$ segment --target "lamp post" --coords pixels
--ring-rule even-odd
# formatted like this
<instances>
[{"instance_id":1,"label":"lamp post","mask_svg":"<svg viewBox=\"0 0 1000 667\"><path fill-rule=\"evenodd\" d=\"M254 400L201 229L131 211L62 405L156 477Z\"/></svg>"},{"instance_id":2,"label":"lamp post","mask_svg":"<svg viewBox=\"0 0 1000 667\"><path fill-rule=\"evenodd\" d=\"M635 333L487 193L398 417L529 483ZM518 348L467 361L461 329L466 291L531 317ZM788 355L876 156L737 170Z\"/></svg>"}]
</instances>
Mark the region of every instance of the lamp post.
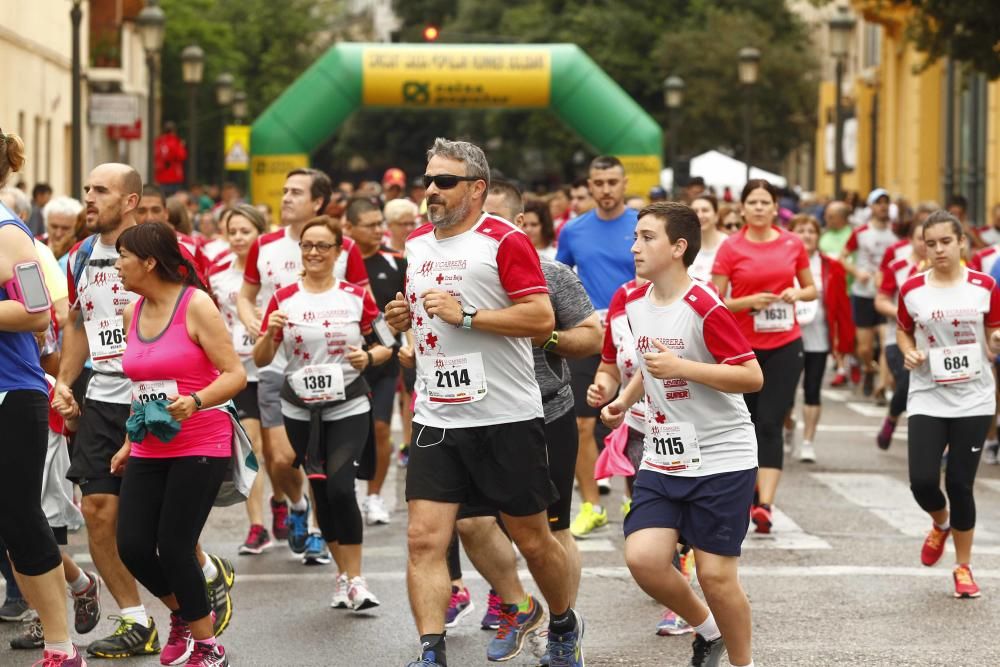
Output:
<instances>
[{"instance_id":1,"label":"lamp post","mask_svg":"<svg viewBox=\"0 0 1000 667\"><path fill-rule=\"evenodd\" d=\"M162 9L156 4L156 0L149 0L149 4L141 10L136 19L136 23L139 30L142 43L146 56L149 82L148 97L147 130L147 182L154 182L154 122L156 106L155 96L157 69L157 59L162 48L164 40L166 17Z\"/></svg>"},{"instance_id":2,"label":"lamp post","mask_svg":"<svg viewBox=\"0 0 1000 667\"><path fill-rule=\"evenodd\" d=\"M194 44L184 48L181 54L183 80L188 87L188 108L189 126L188 149L189 158L187 173L187 182L189 187L197 181L197 125L196 102L197 90L203 79L204 63L204 52L198 45Z\"/></svg>"},{"instance_id":3,"label":"lamp post","mask_svg":"<svg viewBox=\"0 0 1000 667\"><path fill-rule=\"evenodd\" d=\"M845 63L849 50L850 40L856 20L848 14L846 7L840 6L837 13L830 19L828 23L830 42L830 51L835 60L835 102L834 119L835 125L834 148L834 198L840 198L842 175L844 170L843 153L843 124L842 89Z\"/></svg>"},{"instance_id":4,"label":"lamp post","mask_svg":"<svg viewBox=\"0 0 1000 667\"><path fill-rule=\"evenodd\" d=\"M71 197L82 198L82 105L80 88L82 79L81 68L80 41L80 28L82 17L81 0L73 0L73 6L70 12L72 27L71 57L72 79L71 109L72 121L71 148Z\"/></svg>"},{"instance_id":5,"label":"lamp post","mask_svg":"<svg viewBox=\"0 0 1000 667\"><path fill-rule=\"evenodd\" d=\"M739 50L738 59L738 72L739 80L745 90L745 94L743 106L744 157L746 168L746 181L750 181L751 161L751 114L750 93L752 88L758 81L761 54L758 49L751 47L745 47Z\"/></svg>"},{"instance_id":6,"label":"lamp post","mask_svg":"<svg viewBox=\"0 0 1000 667\"><path fill-rule=\"evenodd\" d=\"M669 136L669 147L668 162L671 169L671 196L677 189L677 137L676 120L683 102L685 83L681 77L672 74L663 81L663 90L665 106L668 110Z\"/></svg>"},{"instance_id":7,"label":"lamp post","mask_svg":"<svg viewBox=\"0 0 1000 667\"><path fill-rule=\"evenodd\" d=\"M225 179L225 128L228 122L228 108L233 104L235 79L230 73L224 72L217 76L215 83L216 102L222 109L222 149L220 152L219 172L220 176L220 185Z\"/></svg>"},{"instance_id":8,"label":"lamp post","mask_svg":"<svg viewBox=\"0 0 1000 667\"><path fill-rule=\"evenodd\" d=\"M233 93L232 110L233 116L237 124L242 124L247 116L247 96L245 92L240 90Z\"/></svg>"}]
</instances>

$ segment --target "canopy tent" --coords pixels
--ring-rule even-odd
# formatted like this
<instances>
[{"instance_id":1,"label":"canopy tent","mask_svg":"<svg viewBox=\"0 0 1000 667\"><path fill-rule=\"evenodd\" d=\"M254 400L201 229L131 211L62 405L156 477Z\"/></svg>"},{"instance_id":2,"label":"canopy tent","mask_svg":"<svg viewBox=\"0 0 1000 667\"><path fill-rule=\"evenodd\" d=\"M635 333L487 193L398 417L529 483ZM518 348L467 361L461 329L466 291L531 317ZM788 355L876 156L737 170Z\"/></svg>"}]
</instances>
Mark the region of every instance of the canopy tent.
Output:
<instances>
[{"instance_id":1,"label":"canopy tent","mask_svg":"<svg viewBox=\"0 0 1000 667\"><path fill-rule=\"evenodd\" d=\"M691 158L689 172L692 177L699 176L705 180L706 186L712 186L719 196L727 186L735 193L741 191L746 182L746 166L744 162L726 155L718 151L712 150ZM783 187L787 186L787 180L783 177L760 168L751 166L751 178L762 178L767 180L777 187ZM670 192L673 179L672 169L667 168L661 171L660 183L663 188Z\"/></svg>"}]
</instances>

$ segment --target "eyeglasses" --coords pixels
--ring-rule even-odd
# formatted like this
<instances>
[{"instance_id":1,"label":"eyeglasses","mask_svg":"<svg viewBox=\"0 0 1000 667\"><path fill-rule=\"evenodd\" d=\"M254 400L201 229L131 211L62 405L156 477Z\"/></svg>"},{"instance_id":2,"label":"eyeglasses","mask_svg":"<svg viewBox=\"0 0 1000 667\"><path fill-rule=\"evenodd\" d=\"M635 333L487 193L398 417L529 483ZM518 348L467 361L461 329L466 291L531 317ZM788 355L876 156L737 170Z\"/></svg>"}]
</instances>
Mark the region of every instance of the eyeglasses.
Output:
<instances>
[{"instance_id":1,"label":"eyeglasses","mask_svg":"<svg viewBox=\"0 0 1000 667\"><path fill-rule=\"evenodd\" d=\"M480 177L460 176L451 174L425 175L423 176L425 187L434 184L441 190L446 190L455 188L460 181L471 181L482 180Z\"/></svg>"},{"instance_id":2,"label":"eyeglasses","mask_svg":"<svg viewBox=\"0 0 1000 667\"><path fill-rule=\"evenodd\" d=\"M728 230L737 231L742 227L741 223L736 222L734 223L726 223L722 226Z\"/></svg>"},{"instance_id":3,"label":"eyeglasses","mask_svg":"<svg viewBox=\"0 0 1000 667\"><path fill-rule=\"evenodd\" d=\"M330 252L333 248L338 247L337 245L323 242L318 243L304 242L300 242L299 245L303 253L307 254L315 250L322 254Z\"/></svg>"}]
</instances>

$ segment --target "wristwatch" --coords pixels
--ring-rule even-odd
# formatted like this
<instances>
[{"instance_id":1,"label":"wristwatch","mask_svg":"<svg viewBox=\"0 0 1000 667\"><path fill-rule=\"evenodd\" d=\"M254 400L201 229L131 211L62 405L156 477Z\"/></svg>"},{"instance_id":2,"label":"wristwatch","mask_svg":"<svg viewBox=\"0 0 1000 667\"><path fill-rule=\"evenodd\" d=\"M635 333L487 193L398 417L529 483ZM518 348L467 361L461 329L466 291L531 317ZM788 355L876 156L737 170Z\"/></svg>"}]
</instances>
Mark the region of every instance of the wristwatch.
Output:
<instances>
[{"instance_id":1,"label":"wristwatch","mask_svg":"<svg viewBox=\"0 0 1000 667\"><path fill-rule=\"evenodd\" d=\"M558 345L559 341L559 331L553 331L550 336L542 345L542 349L546 351L550 351L554 349Z\"/></svg>"},{"instance_id":2,"label":"wristwatch","mask_svg":"<svg viewBox=\"0 0 1000 667\"><path fill-rule=\"evenodd\" d=\"M462 310L463 314L463 320L462 318L461 328L466 329L472 329L472 321L479 309L473 306L463 306Z\"/></svg>"}]
</instances>

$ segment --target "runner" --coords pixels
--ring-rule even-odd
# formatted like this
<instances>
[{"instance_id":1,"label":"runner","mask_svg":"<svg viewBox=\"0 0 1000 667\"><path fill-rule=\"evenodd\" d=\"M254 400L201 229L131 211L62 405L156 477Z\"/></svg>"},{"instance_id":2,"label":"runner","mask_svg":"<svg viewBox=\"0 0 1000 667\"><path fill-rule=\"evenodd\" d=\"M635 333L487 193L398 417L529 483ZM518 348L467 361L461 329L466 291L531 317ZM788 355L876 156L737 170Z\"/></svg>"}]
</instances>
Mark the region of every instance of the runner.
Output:
<instances>
[{"instance_id":1,"label":"runner","mask_svg":"<svg viewBox=\"0 0 1000 667\"><path fill-rule=\"evenodd\" d=\"M909 278L900 288L897 339L910 378L907 407L909 413L908 450L910 486L918 505L932 517L933 524L921 551L921 562L929 567L940 561L949 534L954 542L956 565L953 574L956 598L977 598L981 594L970 569L976 515L974 483L985 436L996 410L995 378L984 365L1000 348L1000 294L992 277L963 267L961 256L968 243L960 221L950 214L941 210L930 215L921 227L931 270ZM944 475L947 500L940 487L941 458L947 446L948 454Z\"/></svg>"},{"instance_id":2,"label":"runner","mask_svg":"<svg viewBox=\"0 0 1000 667\"><path fill-rule=\"evenodd\" d=\"M816 300L817 294L805 247L797 237L775 225L777 210L777 190L765 179L751 179L741 192L741 204L746 226L724 241L718 252L713 270L713 281L720 295L731 294L724 302L734 314L744 336L751 343L766 380L762 390L746 394L745 398L756 430L760 464L758 475L758 503L753 507L752 517L758 533L769 533L772 525L771 508L780 478L783 462L782 426L785 416L794 403L794 394L803 368L804 358L800 328L795 318L795 302Z\"/></svg>"},{"instance_id":3,"label":"runner","mask_svg":"<svg viewBox=\"0 0 1000 667\"><path fill-rule=\"evenodd\" d=\"M679 203L659 202L640 211L634 250L637 275L651 281L630 293L626 307L640 368L623 393L601 411L608 427L619 427L632 404L644 397L647 402L645 452L636 480L633 506L625 521L625 558L632 575L644 591L691 622L696 631L691 666L719 665L723 651L727 651L730 665L751 665L751 610L738 578L738 559L746 532L756 473L756 440L748 409L738 392L749 395L760 390L764 378L751 348L732 315L709 287L690 278L687 271L697 255L701 236L699 220L692 210ZM708 608L694 593L688 581L672 567L671 559L678 541L694 547L699 581L709 603ZM758 196L751 193L749 210L757 209ZM757 215L750 214L750 226L757 225Z\"/></svg>"},{"instance_id":4,"label":"runner","mask_svg":"<svg viewBox=\"0 0 1000 667\"><path fill-rule=\"evenodd\" d=\"M242 361L247 378L247 385L234 399L239 418L252 444L259 463L264 462L261 439L257 381L257 369L252 357L252 337L238 317L238 299L243 280L248 252L258 237L266 231L266 223L262 214L255 207L241 203L223 216L225 232L231 252L218 258L209 273L209 287L222 314L236 351ZM257 475L246 502L246 509L250 524L247 536L239 550L239 554L258 555L272 546L271 536L264 525L264 509L265 475Z\"/></svg>"},{"instance_id":5,"label":"runner","mask_svg":"<svg viewBox=\"0 0 1000 667\"><path fill-rule=\"evenodd\" d=\"M247 257L243 284L238 302L240 319L252 336L263 330L256 302L267 303L277 290L298 281L302 267L302 254L298 244L304 224L324 211L330 200L332 187L329 177L323 172L313 169L296 169L288 173L283 189L281 212L282 229L260 236L252 246ZM274 494L271 499L272 533L276 539L287 539L293 553L305 553L309 534L309 509L307 496L303 492L304 479L302 473L293 465L296 457L285 431L279 395L286 361L280 351L273 364L258 371L258 393L265 459ZM367 287L368 281L361 256L353 241L347 238L333 270L336 278ZM284 498L290 500L291 514Z\"/></svg>"},{"instance_id":6,"label":"runner","mask_svg":"<svg viewBox=\"0 0 1000 667\"><path fill-rule=\"evenodd\" d=\"M481 502L499 509L505 527L527 562L550 609L548 645L552 666L582 667L583 619L571 608L572 588L566 551L548 529L545 509L556 499L546 461L541 394L533 373L529 338L551 335L555 321L535 249L512 223L480 213L490 184L489 168L483 151L473 144L438 139L428 153L426 175L428 212L432 223L417 229L407 241L407 290L386 307L389 324L399 330L413 329L417 344L418 393L406 491L409 508L408 551L408 592L421 642L421 655L410 667L447 665L443 624L450 591L446 555L460 503Z\"/></svg>"},{"instance_id":7,"label":"runner","mask_svg":"<svg viewBox=\"0 0 1000 667\"><path fill-rule=\"evenodd\" d=\"M698 216L702 234L700 250L689 270L691 277L707 282L711 280L711 272L718 249L726 235L718 230L718 203L714 196L706 193L694 199L691 203L691 207Z\"/></svg>"},{"instance_id":8,"label":"runner","mask_svg":"<svg viewBox=\"0 0 1000 667\"><path fill-rule=\"evenodd\" d=\"M530 200L523 203L523 225L519 225L528 236L539 255L541 259L554 260L556 256L555 235L552 219L548 205L542 200ZM567 206L566 211L568 216L569 210Z\"/></svg>"},{"instance_id":9,"label":"runner","mask_svg":"<svg viewBox=\"0 0 1000 667\"><path fill-rule=\"evenodd\" d=\"M302 466L312 489L318 525L339 569L331 607L364 610L380 604L361 575L363 519L355 496L355 477L369 438L372 415L368 386L361 373L367 368L384 363L393 355L391 349L379 344L372 328L380 313L370 293L363 287L335 278L334 268L344 247L340 224L327 216L320 216L305 223L300 236L303 274L300 281L282 288L271 297L263 321L263 329L254 347L254 360L261 369L272 362L280 346L287 361L281 393L281 409L295 455L295 465Z\"/></svg>"},{"instance_id":10,"label":"runner","mask_svg":"<svg viewBox=\"0 0 1000 667\"><path fill-rule=\"evenodd\" d=\"M821 413L821 387L829 353L836 350L848 355L854 348L855 331L847 292L846 272L840 263L819 251L818 246L821 230L819 222L812 216L800 214L793 217L789 224L789 230L801 239L809 257L811 274L816 281L817 299L796 303L796 317L801 328L804 353L803 393L804 402L803 411L804 431L801 443L791 454L801 462L813 463L816 459L813 443Z\"/></svg>"},{"instance_id":11,"label":"runner","mask_svg":"<svg viewBox=\"0 0 1000 667\"><path fill-rule=\"evenodd\" d=\"M125 229L115 243L120 255L115 265L123 288L140 297L124 309L123 316L127 345L121 360L123 372L131 382L132 412L127 430L128 438L111 460L110 472L123 475L117 535L121 559L138 581L170 609L170 635L160 657L161 664L194 667L223 667L229 664L224 648L216 642L215 618L196 553L198 540L230 464L233 430L231 418L224 410L209 410L230 400L246 385L246 375L220 313L197 277L196 267L182 255L174 229L165 223L151 222ZM161 439L139 419L138 429L134 423L137 416L155 408L166 412L179 427L174 437Z\"/></svg>"}]
</instances>

